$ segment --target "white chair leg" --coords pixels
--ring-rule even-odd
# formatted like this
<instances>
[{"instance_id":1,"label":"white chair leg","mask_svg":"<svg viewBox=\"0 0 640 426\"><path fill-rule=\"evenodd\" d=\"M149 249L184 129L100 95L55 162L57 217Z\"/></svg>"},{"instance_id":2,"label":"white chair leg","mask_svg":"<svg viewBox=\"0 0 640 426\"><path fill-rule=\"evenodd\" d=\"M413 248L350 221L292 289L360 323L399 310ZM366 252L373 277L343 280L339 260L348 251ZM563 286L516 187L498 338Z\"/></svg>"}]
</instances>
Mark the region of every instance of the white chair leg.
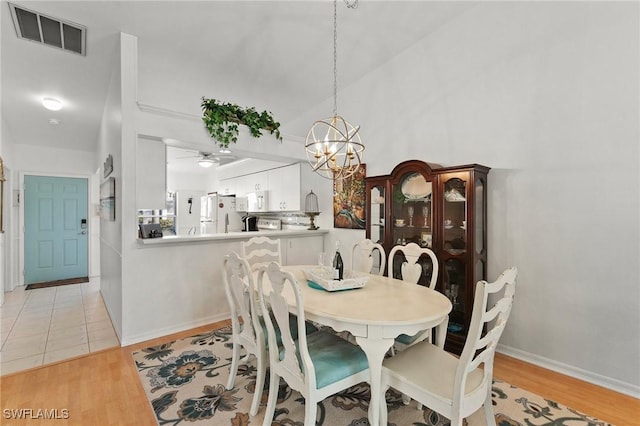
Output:
<instances>
[{"instance_id":1,"label":"white chair leg","mask_svg":"<svg viewBox=\"0 0 640 426\"><path fill-rule=\"evenodd\" d=\"M258 412L264 386L265 377L266 373L266 368L263 356L257 356L257 374L254 395L251 407L249 412L251 416L255 416Z\"/></svg>"},{"instance_id":2,"label":"white chair leg","mask_svg":"<svg viewBox=\"0 0 640 426\"><path fill-rule=\"evenodd\" d=\"M305 400L305 418L304 425L314 426L316 425L317 409L317 402Z\"/></svg>"},{"instance_id":3,"label":"white chair leg","mask_svg":"<svg viewBox=\"0 0 640 426\"><path fill-rule=\"evenodd\" d=\"M457 414L452 414L450 426L463 426L463 419L465 419L458 414L460 413L455 413Z\"/></svg>"},{"instance_id":4,"label":"white chair leg","mask_svg":"<svg viewBox=\"0 0 640 426\"><path fill-rule=\"evenodd\" d=\"M495 417L493 409L491 386L487 394L484 405L484 409L485 419L487 426L494 426L496 425L495 421Z\"/></svg>"},{"instance_id":5,"label":"white chair leg","mask_svg":"<svg viewBox=\"0 0 640 426\"><path fill-rule=\"evenodd\" d=\"M270 381L268 399L264 417L263 426L271 426L273 419L278 396L278 387L280 378L275 374L271 370L270 377Z\"/></svg>"},{"instance_id":6,"label":"white chair leg","mask_svg":"<svg viewBox=\"0 0 640 426\"><path fill-rule=\"evenodd\" d=\"M383 385L381 390L382 394L382 398L379 400L381 401L380 408L380 425L382 425L386 426L388 423L388 409L386 399L386 390L387 392L388 387Z\"/></svg>"},{"instance_id":7,"label":"white chair leg","mask_svg":"<svg viewBox=\"0 0 640 426\"><path fill-rule=\"evenodd\" d=\"M237 375L239 355L240 355L240 349L241 345L234 341L232 352L232 360L229 373L229 378L227 384L227 389L232 389L234 385L236 375Z\"/></svg>"}]
</instances>

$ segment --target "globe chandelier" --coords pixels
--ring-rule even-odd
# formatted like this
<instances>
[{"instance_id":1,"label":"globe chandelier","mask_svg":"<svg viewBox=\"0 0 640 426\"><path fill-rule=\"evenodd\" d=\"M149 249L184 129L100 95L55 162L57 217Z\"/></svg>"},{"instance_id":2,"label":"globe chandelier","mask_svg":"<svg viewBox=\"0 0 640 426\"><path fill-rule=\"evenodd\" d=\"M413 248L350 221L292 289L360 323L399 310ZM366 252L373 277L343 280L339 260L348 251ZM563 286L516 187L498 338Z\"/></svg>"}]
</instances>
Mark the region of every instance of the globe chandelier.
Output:
<instances>
[{"instance_id":1,"label":"globe chandelier","mask_svg":"<svg viewBox=\"0 0 640 426\"><path fill-rule=\"evenodd\" d=\"M362 162L362 155L365 147L361 140L359 133L360 126L353 126L337 113L337 0L334 0L333 65L333 75L334 79L333 90L333 117L318 120L314 122L306 137L305 146L308 160L314 172L327 179L341 180L350 177L358 170ZM357 0L350 2L345 0L347 7L352 8L357 8Z\"/></svg>"}]
</instances>

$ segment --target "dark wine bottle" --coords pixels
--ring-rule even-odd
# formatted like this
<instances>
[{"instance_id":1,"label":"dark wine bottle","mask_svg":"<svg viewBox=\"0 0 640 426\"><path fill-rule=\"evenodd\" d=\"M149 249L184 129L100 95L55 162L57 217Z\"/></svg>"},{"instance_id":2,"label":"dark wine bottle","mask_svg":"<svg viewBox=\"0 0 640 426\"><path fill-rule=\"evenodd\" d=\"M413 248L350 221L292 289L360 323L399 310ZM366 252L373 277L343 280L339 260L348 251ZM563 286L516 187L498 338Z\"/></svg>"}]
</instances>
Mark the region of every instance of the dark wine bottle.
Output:
<instances>
[{"instance_id":1,"label":"dark wine bottle","mask_svg":"<svg viewBox=\"0 0 640 426\"><path fill-rule=\"evenodd\" d=\"M333 279L343 280L343 275L344 267L342 258L339 250L340 248L339 246L340 244L338 240L336 243L336 252L333 261Z\"/></svg>"}]
</instances>

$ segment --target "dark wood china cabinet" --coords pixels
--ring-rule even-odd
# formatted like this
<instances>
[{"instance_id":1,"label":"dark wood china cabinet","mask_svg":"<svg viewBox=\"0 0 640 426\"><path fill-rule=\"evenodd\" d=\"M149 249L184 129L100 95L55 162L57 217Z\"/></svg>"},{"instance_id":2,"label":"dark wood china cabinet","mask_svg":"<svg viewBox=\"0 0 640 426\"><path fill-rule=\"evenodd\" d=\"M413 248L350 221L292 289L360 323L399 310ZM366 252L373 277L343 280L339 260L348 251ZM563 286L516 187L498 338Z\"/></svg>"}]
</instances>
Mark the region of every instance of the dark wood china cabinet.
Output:
<instances>
[{"instance_id":1,"label":"dark wood china cabinet","mask_svg":"<svg viewBox=\"0 0 640 426\"><path fill-rule=\"evenodd\" d=\"M431 248L438 258L439 270L436 289L446 295L452 301L453 309L450 315L445 349L459 354L464 344L471 317L476 282L486 278L487 250L487 182L488 167L476 164L452 167L443 167L418 160L410 160L398 164L389 175L366 177L366 237L382 245L388 255L394 245L412 243ZM425 260L420 257L424 272L417 284L429 285L431 266L425 255ZM386 265L394 277L399 277L400 261Z\"/></svg>"}]
</instances>

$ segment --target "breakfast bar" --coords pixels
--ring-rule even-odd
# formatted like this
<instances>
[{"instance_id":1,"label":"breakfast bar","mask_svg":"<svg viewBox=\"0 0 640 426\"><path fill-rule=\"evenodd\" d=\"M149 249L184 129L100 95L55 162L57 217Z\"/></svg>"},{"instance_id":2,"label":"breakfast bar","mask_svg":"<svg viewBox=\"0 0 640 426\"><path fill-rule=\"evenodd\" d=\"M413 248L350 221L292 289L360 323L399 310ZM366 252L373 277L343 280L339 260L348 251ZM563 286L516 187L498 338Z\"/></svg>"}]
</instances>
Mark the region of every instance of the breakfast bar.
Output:
<instances>
[{"instance_id":1,"label":"breakfast bar","mask_svg":"<svg viewBox=\"0 0 640 426\"><path fill-rule=\"evenodd\" d=\"M154 265L150 267L134 267L124 271L136 285L126 289L125 303L136 308L123 309L130 313L123 323L124 331L123 346L223 320L229 318L229 310L222 283L222 260L230 251L241 252L241 242L255 236L265 235L281 241L283 264L315 264L318 253L324 250L324 237L329 230L321 229L313 231L302 229L293 230L245 232L231 232L223 234L172 236L159 238L137 239L131 254L135 259L134 265ZM107 288L112 285L112 280L104 278L101 285ZM121 308L112 305L112 310Z\"/></svg>"}]
</instances>

